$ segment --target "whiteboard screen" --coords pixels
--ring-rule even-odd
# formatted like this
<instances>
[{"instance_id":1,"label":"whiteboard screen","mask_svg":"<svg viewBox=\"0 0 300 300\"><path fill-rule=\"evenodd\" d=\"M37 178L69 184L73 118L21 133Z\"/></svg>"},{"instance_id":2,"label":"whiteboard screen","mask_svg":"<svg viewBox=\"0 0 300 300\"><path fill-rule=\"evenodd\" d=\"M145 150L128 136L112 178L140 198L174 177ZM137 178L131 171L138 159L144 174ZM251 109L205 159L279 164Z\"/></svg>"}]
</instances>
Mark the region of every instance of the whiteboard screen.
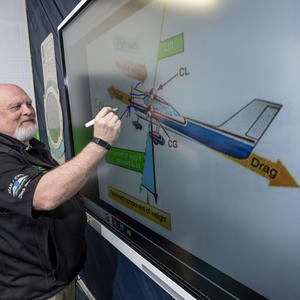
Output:
<instances>
[{"instance_id":1,"label":"whiteboard screen","mask_svg":"<svg viewBox=\"0 0 300 300\"><path fill-rule=\"evenodd\" d=\"M295 299L300 297L300 199L299 189L300 175L299 158L300 140L299 136L300 90L300 35L299 0L250 0L154 1L101 0L88 2L59 29L73 136L74 155L91 139L92 129L85 129L84 124L95 116L103 106L117 107L122 126L120 137L97 168L96 175L86 188L91 210L165 269L194 295L214 299ZM138 238L145 238L147 243L139 245ZM172 257L172 265L164 255Z\"/></svg>"}]
</instances>

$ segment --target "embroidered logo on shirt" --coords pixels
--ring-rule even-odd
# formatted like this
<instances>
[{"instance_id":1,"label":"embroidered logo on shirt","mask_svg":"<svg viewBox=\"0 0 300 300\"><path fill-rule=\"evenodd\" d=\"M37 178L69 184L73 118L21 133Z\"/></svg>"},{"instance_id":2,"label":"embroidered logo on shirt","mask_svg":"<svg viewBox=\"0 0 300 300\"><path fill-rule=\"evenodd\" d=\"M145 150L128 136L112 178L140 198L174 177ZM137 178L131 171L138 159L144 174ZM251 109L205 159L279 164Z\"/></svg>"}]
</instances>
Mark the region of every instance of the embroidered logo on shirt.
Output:
<instances>
[{"instance_id":1,"label":"embroidered logo on shirt","mask_svg":"<svg viewBox=\"0 0 300 300\"><path fill-rule=\"evenodd\" d=\"M30 181L29 178L29 176L23 174L19 174L15 176L11 182L8 188L8 193L14 197L19 197L17 198L21 199L26 189L26 188Z\"/></svg>"},{"instance_id":2,"label":"embroidered logo on shirt","mask_svg":"<svg viewBox=\"0 0 300 300\"><path fill-rule=\"evenodd\" d=\"M40 171L44 174L48 172L47 171L44 167L35 165L31 166L36 170Z\"/></svg>"}]
</instances>

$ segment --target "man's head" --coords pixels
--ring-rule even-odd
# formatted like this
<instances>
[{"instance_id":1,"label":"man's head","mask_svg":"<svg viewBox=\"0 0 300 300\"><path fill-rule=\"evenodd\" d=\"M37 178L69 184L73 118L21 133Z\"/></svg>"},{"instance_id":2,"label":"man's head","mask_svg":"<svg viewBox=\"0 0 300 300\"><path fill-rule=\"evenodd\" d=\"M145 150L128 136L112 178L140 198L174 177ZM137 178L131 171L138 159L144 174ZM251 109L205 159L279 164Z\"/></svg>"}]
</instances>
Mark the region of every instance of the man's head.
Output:
<instances>
[{"instance_id":1,"label":"man's head","mask_svg":"<svg viewBox=\"0 0 300 300\"><path fill-rule=\"evenodd\" d=\"M32 105L32 102L28 95L24 91L24 90L17 86L12 84L0 84L0 132L15 138L29 145L29 140L36 134L37 130L35 111Z\"/></svg>"}]
</instances>

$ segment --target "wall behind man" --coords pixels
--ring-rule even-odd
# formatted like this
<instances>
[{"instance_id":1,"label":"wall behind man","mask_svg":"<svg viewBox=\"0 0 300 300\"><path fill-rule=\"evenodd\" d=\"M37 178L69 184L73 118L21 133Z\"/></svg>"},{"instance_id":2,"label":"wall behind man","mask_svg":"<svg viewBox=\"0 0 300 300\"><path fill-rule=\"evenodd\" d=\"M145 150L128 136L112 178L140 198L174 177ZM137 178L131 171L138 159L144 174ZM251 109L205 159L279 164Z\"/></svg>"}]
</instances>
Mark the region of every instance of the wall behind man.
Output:
<instances>
[{"instance_id":1,"label":"wall behind man","mask_svg":"<svg viewBox=\"0 0 300 300\"><path fill-rule=\"evenodd\" d=\"M22 87L33 100L34 98L34 93L32 77L31 62L28 38L27 21L26 17L25 4L25 0L1 0L0 3L0 83L13 83Z\"/></svg>"}]
</instances>

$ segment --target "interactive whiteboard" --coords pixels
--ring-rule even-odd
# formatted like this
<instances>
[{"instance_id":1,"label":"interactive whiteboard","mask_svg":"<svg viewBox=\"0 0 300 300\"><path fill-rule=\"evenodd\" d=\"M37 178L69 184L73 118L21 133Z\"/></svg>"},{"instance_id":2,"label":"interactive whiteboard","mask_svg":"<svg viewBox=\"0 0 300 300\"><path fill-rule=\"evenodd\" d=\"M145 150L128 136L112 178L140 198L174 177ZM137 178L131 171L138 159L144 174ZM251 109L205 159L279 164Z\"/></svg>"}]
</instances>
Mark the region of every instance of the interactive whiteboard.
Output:
<instances>
[{"instance_id":1,"label":"interactive whiteboard","mask_svg":"<svg viewBox=\"0 0 300 300\"><path fill-rule=\"evenodd\" d=\"M298 160L300 144L299 133L300 59L300 42L299 1L261 0L143 1L89 1L72 19L61 26L60 32L66 79L75 154L90 140L91 132L84 129L84 123L92 119L103 106L118 107L118 114L123 123L120 136L97 169L97 176L89 184L86 194L91 200L89 208L143 253L157 263L193 294L208 299L294 299L300 296L300 243L299 190L300 170Z\"/></svg>"}]
</instances>

